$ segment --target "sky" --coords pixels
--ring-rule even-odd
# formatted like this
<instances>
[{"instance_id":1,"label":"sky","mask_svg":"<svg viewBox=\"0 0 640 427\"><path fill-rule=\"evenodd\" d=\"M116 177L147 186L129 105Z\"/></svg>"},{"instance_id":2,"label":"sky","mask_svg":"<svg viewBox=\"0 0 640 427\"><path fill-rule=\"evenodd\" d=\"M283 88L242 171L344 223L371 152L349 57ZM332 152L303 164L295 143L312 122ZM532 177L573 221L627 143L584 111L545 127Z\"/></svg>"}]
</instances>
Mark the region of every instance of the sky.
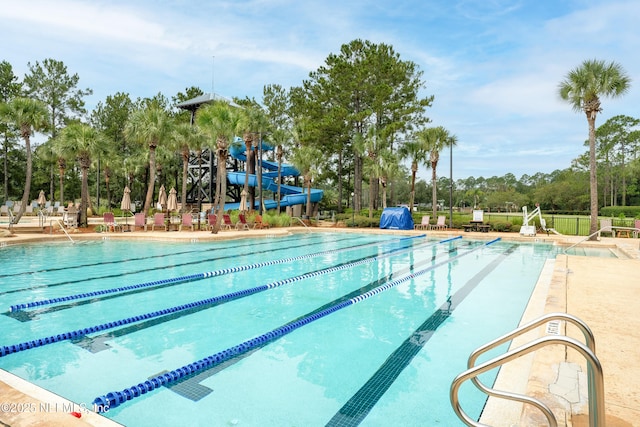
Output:
<instances>
[{"instance_id":1,"label":"sky","mask_svg":"<svg viewBox=\"0 0 640 427\"><path fill-rule=\"evenodd\" d=\"M134 0L0 0L0 60L9 61L20 80L28 71L28 65L50 58L64 62L69 73L80 75L79 88L92 88L93 94L85 98L88 111L116 92L128 93L133 100L162 93L169 98L191 86L228 97L262 99L263 86L275 83L287 88L299 86L333 54L338 54L341 46L357 39L391 45L404 61L416 62L426 84L421 96L435 95L433 106L426 111L434 126L443 126L459 140L453 151L453 178L484 177L546 173L570 167L572 161L587 150L583 143L588 137L587 118L558 97L558 86L568 73L589 58L619 63L632 80L629 91L622 97L602 100L603 112L597 117L597 127L619 113L639 118L640 92L640 32L637 28L640 6L638 0L305 0ZM442 152L437 175L449 177L449 152ZM419 176L426 179L431 173L421 166Z\"/></svg>"}]
</instances>

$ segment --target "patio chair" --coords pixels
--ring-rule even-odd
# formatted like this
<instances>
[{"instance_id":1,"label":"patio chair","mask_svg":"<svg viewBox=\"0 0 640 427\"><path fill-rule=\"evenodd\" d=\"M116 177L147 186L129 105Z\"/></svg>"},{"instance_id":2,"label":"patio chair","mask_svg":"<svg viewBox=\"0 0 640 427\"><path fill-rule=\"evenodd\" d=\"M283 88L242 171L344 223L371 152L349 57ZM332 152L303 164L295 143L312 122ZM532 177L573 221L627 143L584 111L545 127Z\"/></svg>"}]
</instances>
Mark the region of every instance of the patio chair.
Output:
<instances>
[{"instance_id":1,"label":"patio chair","mask_svg":"<svg viewBox=\"0 0 640 427\"><path fill-rule=\"evenodd\" d=\"M231 220L229 215L227 214L223 214L223 223L221 227L223 229L231 230L234 226L234 225Z\"/></svg>"},{"instance_id":2,"label":"patio chair","mask_svg":"<svg viewBox=\"0 0 640 427\"><path fill-rule=\"evenodd\" d=\"M598 238L600 238L601 234L608 233L611 237L615 237L615 233L612 227L612 220L613 219L610 218L606 219L601 219L600 222L600 228L598 232Z\"/></svg>"},{"instance_id":3,"label":"patio chair","mask_svg":"<svg viewBox=\"0 0 640 427\"><path fill-rule=\"evenodd\" d=\"M207 217L207 229L209 230L213 230L217 221L217 215L215 214L208 214Z\"/></svg>"},{"instance_id":4,"label":"patio chair","mask_svg":"<svg viewBox=\"0 0 640 427\"><path fill-rule=\"evenodd\" d=\"M0 205L0 216L9 216L9 209L6 205L2 205L1 207Z\"/></svg>"},{"instance_id":5,"label":"patio chair","mask_svg":"<svg viewBox=\"0 0 640 427\"><path fill-rule=\"evenodd\" d=\"M426 216L422 216L420 224L416 224L414 227L414 229L421 229L425 230L430 228L430 216L428 215L424 215Z\"/></svg>"},{"instance_id":6,"label":"patio chair","mask_svg":"<svg viewBox=\"0 0 640 427\"><path fill-rule=\"evenodd\" d=\"M446 216L442 215L439 215L437 219L437 223L433 225L430 225L430 229L442 230L446 229L446 225L445 220L446 222Z\"/></svg>"},{"instance_id":7,"label":"patio chair","mask_svg":"<svg viewBox=\"0 0 640 427\"><path fill-rule=\"evenodd\" d=\"M121 231L121 227L120 226L115 220L114 214L111 212L105 212L103 215L103 224L106 228L106 232L113 231Z\"/></svg>"},{"instance_id":8,"label":"patio chair","mask_svg":"<svg viewBox=\"0 0 640 427\"><path fill-rule=\"evenodd\" d=\"M154 231L156 227L163 228L165 232L166 231L168 230L168 226L165 221L165 217L164 213L160 212L158 212L154 214L154 221L152 225L152 231Z\"/></svg>"},{"instance_id":9,"label":"patio chair","mask_svg":"<svg viewBox=\"0 0 640 427\"><path fill-rule=\"evenodd\" d=\"M191 213L183 213L182 216L182 220L179 229L180 232L184 227L192 229L190 230L192 231L196 230L195 229L193 221L193 217Z\"/></svg>"},{"instance_id":10,"label":"patio chair","mask_svg":"<svg viewBox=\"0 0 640 427\"><path fill-rule=\"evenodd\" d=\"M262 216L260 215L256 215L254 221L253 229L259 229L270 228L270 226L268 223L264 222Z\"/></svg>"},{"instance_id":11,"label":"patio chair","mask_svg":"<svg viewBox=\"0 0 640 427\"><path fill-rule=\"evenodd\" d=\"M238 230L242 229L244 230L248 230L250 229L249 225L246 221L246 218L244 214L239 214L239 220L236 224L236 229Z\"/></svg>"},{"instance_id":12,"label":"patio chair","mask_svg":"<svg viewBox=\"0 0 640 427\"><path fill-rule=\"evenodd\" d=\"M145 214L142 212L138 213L134 213L134 220L133 231L135 231L137 227L144 229L144 231L147 231L147 222Z\"/></svg>"}]
</instances>

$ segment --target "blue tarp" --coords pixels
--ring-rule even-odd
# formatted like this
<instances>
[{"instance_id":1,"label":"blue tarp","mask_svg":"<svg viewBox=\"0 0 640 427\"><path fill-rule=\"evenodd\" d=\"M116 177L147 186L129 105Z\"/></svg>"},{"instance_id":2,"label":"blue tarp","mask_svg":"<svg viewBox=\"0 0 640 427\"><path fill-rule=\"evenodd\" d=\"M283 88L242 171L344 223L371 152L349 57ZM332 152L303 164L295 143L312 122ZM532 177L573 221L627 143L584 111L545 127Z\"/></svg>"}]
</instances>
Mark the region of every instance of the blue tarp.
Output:
<instances>
[{"instance_id":1,"label":"blue tarp","mask_svg":"<svg viewBox=\"0 0 640 427\"><path fill-rule=\"evenodd\" d=\"M414 222L408 208L403 207L384 208L380 221L380 228L385 229L414 230Z\"/></svg>"}]
</instances>

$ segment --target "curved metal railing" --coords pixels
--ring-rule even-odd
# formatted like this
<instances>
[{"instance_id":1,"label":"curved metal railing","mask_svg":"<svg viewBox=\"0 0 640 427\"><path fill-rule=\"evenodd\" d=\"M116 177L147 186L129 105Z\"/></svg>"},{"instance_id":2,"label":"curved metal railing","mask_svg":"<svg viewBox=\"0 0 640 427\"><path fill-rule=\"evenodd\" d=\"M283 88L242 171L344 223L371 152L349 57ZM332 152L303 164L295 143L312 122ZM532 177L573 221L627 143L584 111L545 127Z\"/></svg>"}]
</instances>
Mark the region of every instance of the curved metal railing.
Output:
<instances>
[{"instance_id":1,"label":"curved metal railing","mask_svg":"<svg viewBox=\"0 0 640 427\"><path fill-rule=\"evenodd\" d=\"M590 426L604 426L604 390L602 368L595 354L595 341L592 331L584 322L576 317L566 313L550 313L520 327L476 349L470 356L468 362L468 369L455 378L450 389L450 399L454 410L459 418L469 426L484 426L471 418L462 410L458 396L459 388L464 381L471 380L477 388L489 395L532 405L539 409L545 416L551 427L557 427L557 420L548 406L538 400L528 396L510 392L491 389L480 382L477 377L481 374L534 351L542 347L553 344L562 344L575 349L583 355L587 361L589 400L589 412ZM516 337L552 320L564 320L577 326L582 332L585 338L585 344L567 336L549 336L543 337L475 366L475 362L480 355Z\"/></svg>"}]
</instances>

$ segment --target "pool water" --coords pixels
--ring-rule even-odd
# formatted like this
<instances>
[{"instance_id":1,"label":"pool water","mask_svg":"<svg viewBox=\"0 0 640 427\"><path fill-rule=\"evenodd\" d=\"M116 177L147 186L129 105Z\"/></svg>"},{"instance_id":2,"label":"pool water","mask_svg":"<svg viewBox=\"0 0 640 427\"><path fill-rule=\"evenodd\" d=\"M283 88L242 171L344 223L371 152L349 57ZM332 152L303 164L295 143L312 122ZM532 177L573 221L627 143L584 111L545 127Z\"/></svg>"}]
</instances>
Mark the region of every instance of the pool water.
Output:
<instances>
[{"instance_id":1,"label":"pool water","mask_svg":"<svg viewBox=\"0 0 640 427\"><path fill-rule=\"evenodd\" d=\"M465 239L442 241L398 236L315 233L283 237L204 243L171 243L104 240L99 242L27 245L0 249L0 329L0 349L69 332L100 326L77 337L27 349L3 352L0 367L90 409L102 402L105 416L128 426L201 425L276 426L460 425L449 403L448 391L453 378L465 369L470 351L517 326L544 263L554 253L551 245L472 241ZM146 382L189 366L197 367L197 371L118 404L109 399ZM461 400L466 413L478 418L486 398L471 387L461 388ZM481 378L490 385L494 372ZM186 308L166 313L160 311L177 307ZM154 314L134 321L135 316ZM205 360L218 360L206 367Z\"/></svg>"}]
</instances>

